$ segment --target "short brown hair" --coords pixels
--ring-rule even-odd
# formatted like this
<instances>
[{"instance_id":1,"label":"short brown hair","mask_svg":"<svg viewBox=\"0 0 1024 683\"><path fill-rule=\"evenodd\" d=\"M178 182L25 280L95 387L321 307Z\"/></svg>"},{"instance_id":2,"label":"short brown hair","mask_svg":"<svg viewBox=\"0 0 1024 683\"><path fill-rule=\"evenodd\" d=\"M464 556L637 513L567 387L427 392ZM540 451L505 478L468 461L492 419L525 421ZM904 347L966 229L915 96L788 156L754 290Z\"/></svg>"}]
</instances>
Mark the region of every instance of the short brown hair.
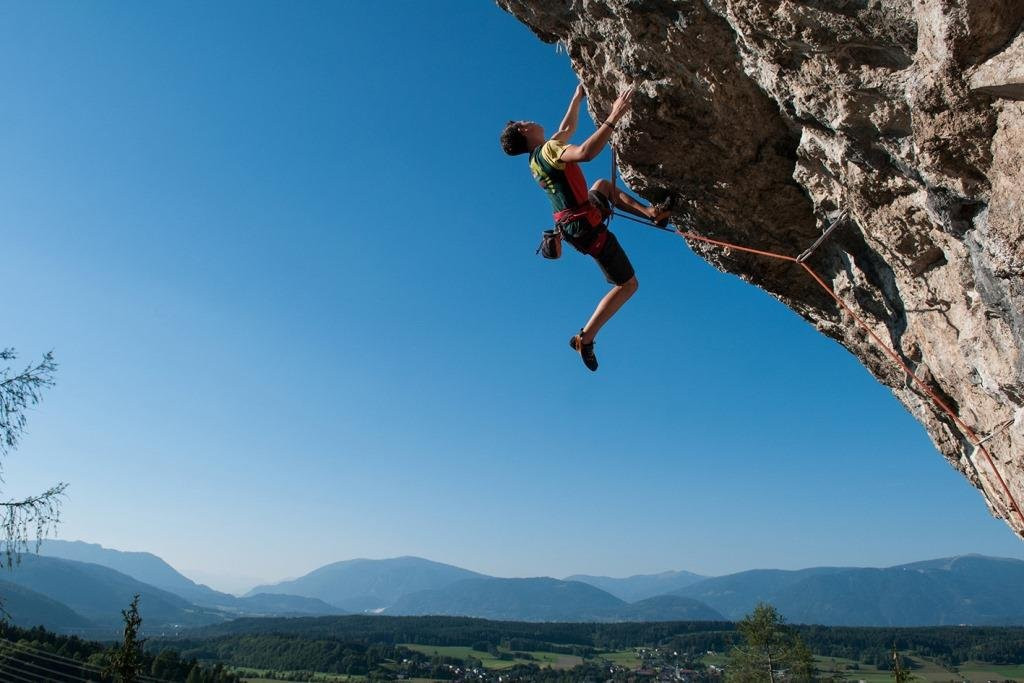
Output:
<instances>
[{"instance_id":1,"label":"short brown hair","mask_svg":"<svg viewBox=\"0 0 1024 683\"><path fill-rule=\"evenodd\" d=\"M511 155L518 155L526 153L529 151L527 140L525 136L521 131L517 121L509 121L506 125L500 137L501 145L506 154Z\"/></svg>"}]
</instances>

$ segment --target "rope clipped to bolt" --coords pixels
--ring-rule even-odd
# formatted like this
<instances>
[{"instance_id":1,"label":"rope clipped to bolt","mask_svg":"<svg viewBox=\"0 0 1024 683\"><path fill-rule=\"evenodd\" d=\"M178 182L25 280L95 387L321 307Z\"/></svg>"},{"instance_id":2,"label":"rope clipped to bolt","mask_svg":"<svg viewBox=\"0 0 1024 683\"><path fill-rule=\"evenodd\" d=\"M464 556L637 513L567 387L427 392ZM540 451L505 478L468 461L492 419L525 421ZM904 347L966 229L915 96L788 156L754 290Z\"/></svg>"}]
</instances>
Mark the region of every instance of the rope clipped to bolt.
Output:
<instances>
[{"instance_id":1,"label":"rope clipped to bolt","mask_svg":"<svg viewBox=\"0 0 1024 683\"><path fill-rule=\"evenodd\" d=\"M797 257L752 248L706 237L693 232L662 226L613 210L614 214L649 227L678 234L685 239L702 242L724 248L790 262L797 264L846 312L850 315L859 327L864 330L889 358L899 366L912 382L922 390L942 412L946 414L967 438L977 453L981 452L1009 502L1009 510L1014 511L1024 527L1024 513L995 465L993 456L983 444L1011 424L1012 420L1003 423L985 438L980 438L937 394L927 383L916 375L899 355L883 341L853 309L805 262L814 252L849 216L849 212L844 208L815 242Z\"/></svg>"}]
</instances>

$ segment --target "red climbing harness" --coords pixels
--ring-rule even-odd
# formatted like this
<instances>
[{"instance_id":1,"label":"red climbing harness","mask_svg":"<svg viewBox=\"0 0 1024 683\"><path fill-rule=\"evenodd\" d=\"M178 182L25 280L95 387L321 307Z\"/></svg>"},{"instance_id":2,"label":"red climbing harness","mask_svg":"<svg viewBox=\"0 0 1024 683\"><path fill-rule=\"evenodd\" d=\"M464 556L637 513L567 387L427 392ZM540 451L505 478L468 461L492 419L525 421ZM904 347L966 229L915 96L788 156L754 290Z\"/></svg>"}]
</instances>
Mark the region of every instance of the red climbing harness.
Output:
<instances>
[{"instance_id":1,"label":"red climbing harness","mask_svg":"<svg viewBox=\"0 0 1024 683\"><path fill-rule=\"evenodd\" d=\"M590 227L595 228L603 223L603 215L599 208L592 203L589 198L589 190L582 172L577 162L565 162L563 172L566 180L572 194L575 206L553 213L556 224L564 224L585 217Z\"/></svg>"}]
</instances>

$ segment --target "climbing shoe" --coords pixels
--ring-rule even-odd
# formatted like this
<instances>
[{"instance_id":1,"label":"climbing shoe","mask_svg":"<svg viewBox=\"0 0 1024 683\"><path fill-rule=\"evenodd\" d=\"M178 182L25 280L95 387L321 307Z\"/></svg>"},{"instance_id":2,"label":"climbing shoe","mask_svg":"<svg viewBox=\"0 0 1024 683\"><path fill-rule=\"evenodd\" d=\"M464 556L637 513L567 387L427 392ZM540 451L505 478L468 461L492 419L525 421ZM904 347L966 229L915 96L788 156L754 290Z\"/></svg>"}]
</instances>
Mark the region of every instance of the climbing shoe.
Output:
<instances>
[{"instance_id":1,"label":"climbing shoe","mask_svg":"<svg viewBox=\"0 0 1024 683\"><path fill-rule=\"evenodd\" d=\"M650 217L651 222L658 227L666 227L671 220L674 207L674 197L670 197L662 202L653 206L654 211L654 215Z\"/></svg>"},{"instance_id":2,"label":"climbing shoe","mask_svg":"<svg viewBox=\"0 0 1024 683\"><path fill-rule=\"evenodd\" d=\"M579 353L584 364L589 370L594 371L598 370L598 362L594 350L594 343L582 343L582 329L581 332L570 339L569 343L570 347Z\"/></svg>"}]
</instances>

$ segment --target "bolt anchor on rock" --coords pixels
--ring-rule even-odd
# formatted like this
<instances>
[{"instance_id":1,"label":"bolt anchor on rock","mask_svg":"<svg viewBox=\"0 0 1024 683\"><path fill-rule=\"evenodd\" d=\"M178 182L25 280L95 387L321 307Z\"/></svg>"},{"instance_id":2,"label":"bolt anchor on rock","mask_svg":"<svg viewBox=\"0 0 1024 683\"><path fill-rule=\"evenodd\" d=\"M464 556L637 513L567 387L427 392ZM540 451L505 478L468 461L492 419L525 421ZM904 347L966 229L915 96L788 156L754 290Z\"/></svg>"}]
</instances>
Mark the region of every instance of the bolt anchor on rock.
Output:
<instances>
[{"instance_id":1,"label":"bolt anchor on rock","mask_svg":"<svg viewBox=\"0 0 1024 683\"><path fill-rule=\"evenodd\" d=\"M796 263L802 263L814 253L814 252L848 216L848 210L844 208L840 212L832 222L831 224L813 244L796 258Z\"/></svg>"}]
</instances>

